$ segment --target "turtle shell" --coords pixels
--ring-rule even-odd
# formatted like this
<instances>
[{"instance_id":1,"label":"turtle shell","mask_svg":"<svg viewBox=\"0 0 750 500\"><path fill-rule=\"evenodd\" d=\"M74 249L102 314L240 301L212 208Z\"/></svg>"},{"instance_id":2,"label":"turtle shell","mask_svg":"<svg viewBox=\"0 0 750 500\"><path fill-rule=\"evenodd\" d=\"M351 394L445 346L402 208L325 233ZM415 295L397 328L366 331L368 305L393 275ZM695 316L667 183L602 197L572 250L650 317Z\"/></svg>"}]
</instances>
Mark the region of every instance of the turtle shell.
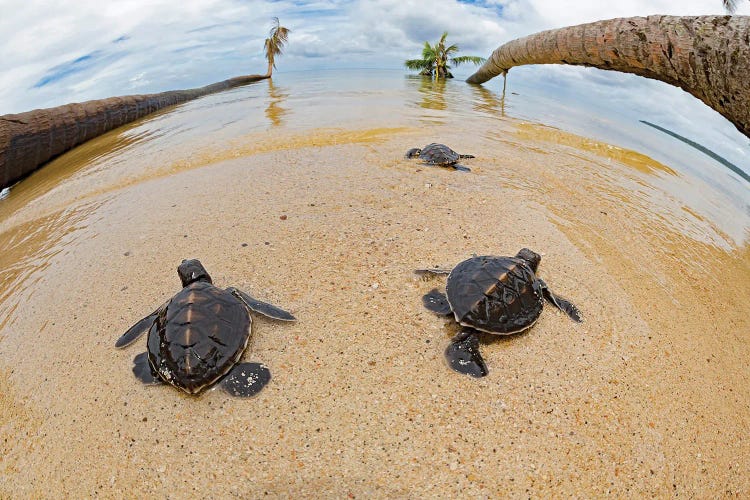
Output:
<instances>
[{"instance_id":1,"label":"turtle shell","mask_svg":"<svg viewBox=\"0 0 750 500\"><path fill-rule=\"evenodd\" d=\"M453 269L448 277L446 287L447 298L456 319L460 324L485 332L502 335L515 333L531 327L540 316L543 306L543 297L542 288L533 271L525 261L514 257L478 256L463 261Z\"/></svg>"},{"instance_id":2,"label":"turtle shell","mask_svg":"<svg viewBox=\"0 0 750 500\"><path fill-rule=\"evenodd\" d=\"M459 154L444 144L432 143L423 147L419 155L419 156L424 162L429 164L449 166L456 164L460 158Z\"/></svg>"},{"instance_id":3,"label":"turtle shell","mask_svg":"<svg viewBox=\"0 0 750 500\"><path fill-rule=\"evenodd\" d=\"M157 317L148 333L148 356L150 365L159 378L191 394L196 394L218 381L238 362L247 345L252 321L245 306L229 292L218 288L205 281L198 281L188 285L175 295Z\"/></svg>"}]
</instances>

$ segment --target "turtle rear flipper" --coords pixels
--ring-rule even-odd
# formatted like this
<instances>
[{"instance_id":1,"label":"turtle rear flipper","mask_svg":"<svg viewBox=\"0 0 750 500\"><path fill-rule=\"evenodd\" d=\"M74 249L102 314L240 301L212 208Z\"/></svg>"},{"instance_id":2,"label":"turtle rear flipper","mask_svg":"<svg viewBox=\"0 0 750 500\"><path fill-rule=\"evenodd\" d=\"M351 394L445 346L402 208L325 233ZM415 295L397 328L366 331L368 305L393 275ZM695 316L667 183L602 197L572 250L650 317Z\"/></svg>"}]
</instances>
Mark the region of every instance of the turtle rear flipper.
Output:
<instances>
[{"instance_id":1,"label":"turtle rear flipper","mask_svg":"<svg viewBox=\"0 0 750 500\"><path fill-rule=\"evenodd\" d=\"M284 321L296 321L296 318L290 313L271 304L257 300L246 293L234 287L231 287L226 289L245 304L247 307L253 311L271 318Z\"/></svg>"},{"instance_id":2,"label":"turtle rear flipper","mask_svg":"<svg viewBox=\"0 0 750 500\"><path fill-rule=\"evenodd\" d=\"M152 313L139 321L129 329L116 341L115 346L117 348L123 348L128 346L138 339L138 338L149 330L151 326L158 316L161 310L165 308L169 302L164 304Z\"/></svg>"},{"instance_id":3,"label":"turtle rear flipper","mask_svg":"<svg viewBox=\"0 0 750 500\"><path fill-rule=\"evenodd\" d=\"M451 269L434 268L426 268L422 269L416 269L413 273L424 276L425 275L447 275L451 273Z\"/></svg>"},{"instance_id":4,"label":"turtle rear flipper","mask_svg":"<svg viewBox=\"0 0 750 500\"><path fill-rule=\"evenodd\" d=\"M550 291L548 285L541 279L537 279L541 285L544 296L548 301L564 312L574 321L581 323L583 322L580 312L576 306L566 299Z\"/></svg>"},{"instance_id":5,"label":"turtle rear flipper","mask_svg":"<svg viewBox=\"0 0 750 500\"><path fill-rule=\"evenodd\" d=\"M134 366L132 370L137 379L147 385L161 385L163 382L153 371L149 362L147 352L142 352L133 359Z\"/></svg>"},{"instance_id":6,"label":"turtle rear flipper","mask_svg":"<svg viewBox=\"0 0 750 500\"><path fill-rule=\"evenodd\" d=\"M475 156L470 154L459 154L459 158L464 159L475 158Z\"/></svg>"},{"instance_id":7,"label":"turtle rear flipper","mask_svg":"<svg viewBox=\"0 0 750 500\"><path fill-rule=\"evenodd\" d=\"M422 299L424 306L431 311L441 315L450 315L452 311L446 295L435 288L423 296Z\"/></svg>"},{"instance_id":8,"label":"turtle rear flipper","mask_svg":"<svg viewBox=\"0 0 750 500\"><path fill-rule=\"evenodd\" d=\"M469 168L458 164L454 164L453 167L455 170L465 172L469 172L472 170Z\"/></svg>"},{"instance_id":9,"label":"turtle rear flipper","mask_svg":"<svg viewBox=\"0 0 750 500\"><path fill-rule=\"evenodd\" d=\"M488 370L479 350L479 340L476 331L472 330L462 330L459 334L455 336L445 351L445 356L451 368L455 371L478 378L488 375Z\"/></svg>"},{"instance_id":10,"label":"turtle rear flipper","mask_svg":"<svg viewBox=\"0 0 750 500\"><path fill-rule=\"evenodd\" d=\"M236 364L221 382L222 388L231 395L237 397L250 397L259 393L268 383L271 379L271 374L269 369L263 364L252 362Z\"/></svg>"}]
</instances>

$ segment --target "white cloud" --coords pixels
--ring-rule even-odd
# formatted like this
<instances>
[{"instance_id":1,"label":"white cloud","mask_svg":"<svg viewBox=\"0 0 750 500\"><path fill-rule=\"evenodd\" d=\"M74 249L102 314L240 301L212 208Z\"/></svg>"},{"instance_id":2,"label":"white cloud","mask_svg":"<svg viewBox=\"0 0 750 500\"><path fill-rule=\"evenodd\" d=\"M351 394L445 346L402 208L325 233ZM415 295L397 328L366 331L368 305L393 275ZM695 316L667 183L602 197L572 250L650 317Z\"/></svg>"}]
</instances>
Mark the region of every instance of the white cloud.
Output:
<instances>
[{"instance_id":1,"label":"white cloud","mask_svg":"<svg viewBox=\"0 0 750 500\"><path fill-rule=\"evenodd\" d=\"M11 8L0 7L0 39L0 114L134 92L152 92L203 85L241 74L266 72L262 47L272 16L280 17L282 24L292 29L288 50L277 63L279 70L354 67L401 68L403 60L418 56L424 40L436 40L444 30L449 32L451 42L458 43L464 54L485 56L505 41L544 29L620 16L654 14L722 14L721 0L685 0L678 3L664 0L582 1L571 4L552 0L487 0L472 2L453 0L321 0L317 1L205 0L198 2L156 0L147 4L139 0L108 2L85 0L14 2ZM737 14L750 14L750 2L742 0ZM85 65L74 61L88 57Z\"/></svg>"}]
</instances>

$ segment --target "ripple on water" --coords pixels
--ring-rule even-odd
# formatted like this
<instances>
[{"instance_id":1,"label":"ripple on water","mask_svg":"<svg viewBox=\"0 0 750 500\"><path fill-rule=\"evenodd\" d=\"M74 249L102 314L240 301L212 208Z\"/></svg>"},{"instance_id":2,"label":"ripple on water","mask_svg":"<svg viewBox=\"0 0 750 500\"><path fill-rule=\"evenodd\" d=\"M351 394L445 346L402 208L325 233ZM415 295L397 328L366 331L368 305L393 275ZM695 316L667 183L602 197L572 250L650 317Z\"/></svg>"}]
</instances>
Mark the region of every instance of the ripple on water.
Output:
<instances>
[{"instance_id":1,"label":"ripple on water","mask_svg":"<svg viewBox=\"0 0 750 500\"><path fill-rule=\"evenodd\" d=\"M66 209L25 222L9 228L0 234L0 311L0 341L16 321L15 311L20 303L30 300L43 281L44 273L52 264L55 257L73 254L84 229L88 227L90 216L106 201L98 201Z\"/></svg>"},{"instance_id":2,"label":"ripple on water","mask_svg":"<svg viewBox=\"0 0 750 500\"><path fill-rule=\"evenodd\" d=\"M651 233L655 241L660 241L666 246L674 245L664 228L670 228L700 243L705 243L726 251L744 243L746 238L747 219L741 212L741 200L727 200L723 194L702 182L685 173L679 172L641 153L599 142L554 128L535 124L525 123L519 125L517 135L525 142L536 140L556 145L562 154L577 160L568 174L576 177L575 184L568 182L566 188L572 190L584 190L589 193L596 193L603 206L607 203L617 205L630 211L633 219L643 222L641 230ZM618 164L627 168L616 168ZM585 153L594 153L594 157Z\"/></svg>"}]
</instances>

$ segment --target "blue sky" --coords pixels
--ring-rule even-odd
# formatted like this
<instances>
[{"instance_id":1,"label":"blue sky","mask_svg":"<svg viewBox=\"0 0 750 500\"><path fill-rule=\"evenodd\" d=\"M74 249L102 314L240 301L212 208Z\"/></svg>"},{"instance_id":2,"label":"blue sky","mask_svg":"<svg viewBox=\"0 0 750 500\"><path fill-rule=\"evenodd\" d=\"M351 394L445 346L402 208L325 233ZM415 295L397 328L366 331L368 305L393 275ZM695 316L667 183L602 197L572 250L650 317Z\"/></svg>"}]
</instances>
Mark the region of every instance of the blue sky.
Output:
<instances>
[{"instance_id":1,"label":"blue sky","mask_svg":"<svg viewBox=\"0 0 750 500\"><path fill-rule=\"evenodd\" d=\"M444 30L449 32L451 42L458 43L464 54L486 56L504 41L545 29L621 16L660 14L690 15L723 13L720 0L640 0L560 2L555 0L329 0L296 1L224 0L157 0L151 1L113 0L0 0L0 114L11 113L110 96L153 92L200 86L242 74L266 72L262 46L273 16L278 16L283 24L292 30L286 54L277 62L278 71L342 68L402 68L403 59L417 57L425 40L436 40ZM738 14L750 14L750 2L742 0ZM472 68L467 68L456 75L468 74Z\"/></svg>"}]
</instances>

